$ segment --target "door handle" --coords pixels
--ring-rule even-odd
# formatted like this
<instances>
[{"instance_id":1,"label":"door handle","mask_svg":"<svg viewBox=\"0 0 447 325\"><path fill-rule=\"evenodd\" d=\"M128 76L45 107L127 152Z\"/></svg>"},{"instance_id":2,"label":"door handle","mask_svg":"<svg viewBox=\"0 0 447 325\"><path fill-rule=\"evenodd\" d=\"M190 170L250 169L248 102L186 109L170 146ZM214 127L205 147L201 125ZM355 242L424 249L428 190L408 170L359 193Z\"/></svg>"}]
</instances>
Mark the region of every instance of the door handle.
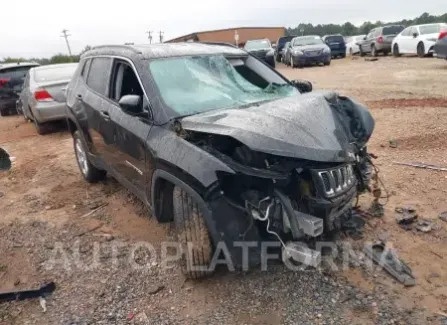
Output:
<instances>
[{"instance_id":1,"label":"door handle","mask_svg":"<svg viewBox=\"0 0 447 325\"><path fill-rule=\"evenodd\" d=\"M105 119L108 120L110 119L110 116L108 112L103 110L104 111L100 111L101 116Z\"/></svg>"}]
</instances>

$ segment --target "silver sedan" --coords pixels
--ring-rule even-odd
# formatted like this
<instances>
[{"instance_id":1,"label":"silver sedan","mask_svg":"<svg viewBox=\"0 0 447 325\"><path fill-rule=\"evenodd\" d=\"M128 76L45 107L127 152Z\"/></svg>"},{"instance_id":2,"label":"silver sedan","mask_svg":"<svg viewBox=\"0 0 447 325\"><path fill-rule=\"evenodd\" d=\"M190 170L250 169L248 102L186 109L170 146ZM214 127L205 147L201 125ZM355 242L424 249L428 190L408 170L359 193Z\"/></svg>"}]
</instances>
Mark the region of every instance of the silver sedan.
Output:
<instances>
[{"instance_id":1,"label":"silver sedan","mask_svg":"<svg viewBox=\"0 0 447 325\"><path fill-rule=\"evenodd\" d=\"M65 90L72 77L77 67L77 63L71 63L67 64L59 64L42 66L30 69L25 79L23 89L20 95L19 104L25 119L33 121L39 134L43 134L45 130L45 123L50 121L61 120L65 118L66 102Z\"/></svg>"}]
</instances>

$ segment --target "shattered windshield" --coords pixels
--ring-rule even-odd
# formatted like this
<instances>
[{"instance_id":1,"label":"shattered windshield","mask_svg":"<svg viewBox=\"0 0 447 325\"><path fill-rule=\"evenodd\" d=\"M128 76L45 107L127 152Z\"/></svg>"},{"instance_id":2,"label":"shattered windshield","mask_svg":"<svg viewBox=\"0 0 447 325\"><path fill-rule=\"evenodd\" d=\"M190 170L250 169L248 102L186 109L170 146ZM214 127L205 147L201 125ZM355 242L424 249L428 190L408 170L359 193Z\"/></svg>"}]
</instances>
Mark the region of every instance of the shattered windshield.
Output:
<instances>
[{"instance_id":1,"label":"shattered windshield","mask_svg":"<svg viewBox=\"0 0 447 325\"><path fill-rule=\"evenodd\" d=\"M181 116L188 115L224 108L237 107L243 108L258 103L290 96L299 93L297 89L284 81L277 83L267 82L265 87L260 87L251 82L238 72L237 68L248 68L242 65L235 68L228 59L221 55L202 56L174 58L154 60L148 65L164 103Z\"/></svg>"},{"instance_id":2,"label":"shattered windshield","mask_svg":"<svg viewBox=\"0 0 447 325\"><path fill-rule=\"evenodd\" d=\"M271 47L270 41L266 39L265 40L247 41L244 47L245 50L251 50L266 49L270 49Z\"/></svg>"}]
</instances>

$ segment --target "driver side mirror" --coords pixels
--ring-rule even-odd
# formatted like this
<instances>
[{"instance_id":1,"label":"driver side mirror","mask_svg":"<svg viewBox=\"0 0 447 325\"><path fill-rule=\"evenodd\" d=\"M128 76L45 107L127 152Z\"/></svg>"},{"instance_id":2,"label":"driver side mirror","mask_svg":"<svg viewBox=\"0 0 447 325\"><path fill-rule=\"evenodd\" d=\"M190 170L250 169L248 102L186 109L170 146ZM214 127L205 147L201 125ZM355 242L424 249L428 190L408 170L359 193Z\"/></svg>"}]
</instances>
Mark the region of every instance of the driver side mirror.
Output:
<instances>
[{"instance_id":1,"label":"driver side mirror","mask_svg":"<svg viewBox=\"0 0 447 325\"><path fill-rule=\"evenodd\" d=\"M0 171L6 171L10 169L11 167L11 160L9 154L4 149L0 148Z\"/></svg>"},{"instance_id":2,"label":"driver side mirror","mask_svg":"<svg viewBox=\"0 0 447 325\"><path fill-rule=\"evenodd\" d=\"M363 40L366 40L367 38L367 36L365 36L364 35Z\"/></svg>"},{"instance_id":3,"label":"driver side mirror","mask_svg":"<svg viewBox=\"0 0 447 325\"><path fill-rule=\"evenodd\" d=\"M307 93L312 91L313 87L311 82L306 80L292 80L291 83L294 86L302 93Z\"/></svg>"},{"instance_id":4,"label":"driver side mirror","mask_svg":"<svg viewBox=\"0 0 447 325\"><path fill-rule=\"evenodd\" d=\"M416 38L418 37L418 33L416 31L414 34L413 32L413 37Z\"/></svg>"},{"instance_id":5,"label":"driver side mirror","mask_svg":"<svg viewBox=\"0 0 447 325\"><path fill-rule=\"evenodd\" d=\"M123 110L127 113L133 114L135 115L143 112L142 101L141 97L137 95L124 95L119 101L118 103Z\"/></svg>"}]
</instances>

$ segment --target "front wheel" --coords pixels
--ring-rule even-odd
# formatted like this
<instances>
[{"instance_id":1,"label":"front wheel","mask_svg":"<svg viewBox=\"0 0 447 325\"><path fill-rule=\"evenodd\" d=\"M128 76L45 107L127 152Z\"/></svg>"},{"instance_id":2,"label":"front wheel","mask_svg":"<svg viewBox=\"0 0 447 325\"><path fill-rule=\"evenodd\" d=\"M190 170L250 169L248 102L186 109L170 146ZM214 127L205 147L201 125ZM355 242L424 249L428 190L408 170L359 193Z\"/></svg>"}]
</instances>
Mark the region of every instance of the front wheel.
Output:
<instances>
[{"instance_id":1,"label":"front wheel","mask_svg":"<svg viewBox=\"0 0 447 325\"><path fill-rule=\"evenodd\" d=\"M290 57L290 65L292 69L295 68L294 64L293 57Z\"/></svg>"},{"instance_id":2,"label":"front wheel","mask_svg":"<svg viewBox=\"0 0 447 325\"><path fill-rule=\"evenodd\" d=\"M372 45L371 50L371 56L376 57L378 56L378 54L377 50L374 45Z\"/></svg>"},{"instance_id":3,"label":"front wheel","mask_svg":"<svg viewBox=\"0 0 447 325\"><path fill-rule=\"evenodd\" d=\"M417 55L421 58L425 57L425 48L424 43L420 42L417 47Z\"/></svg>"},{"instance_id":4,"label":"front wheel","mask_svg":"<svg viewBox=\"0 0 447 325\"><path fill-rule=\"evenodd\" d=\"M73 135L74 147L75 154L78 165L81 172L86 181L90 183L94 183L103 179L106 177L106 172L97 168L90 163L87 152L87 148L82 139L79 131L75 131Z\"/></svg>"},{"instance_id":5,"label":"front wheel","mask_svg":"<svg viewBox=\"0 0 447 325\"><path fill-rule=\"evenodd\" d=\"M9 109L0 109L0 116L2 116L2 117L10 115Z\"/></svg>"},{"instance_id":6,"label":"front wheel","mask_svg":"<svg viewBox=\"0 0 447 325\"><path fill-rule=\"evenodd\" d=\"M331 63L331 61L326 61L328 62L324 62L325 67L326 66L329 66Z\"/></svg>"},{"instance_id":7,"label":"front wheel","mask_svg":"<svg viewBox=\"0 0 447 325\"><path fill-rule=\"evenodd\" d=\"M365 54L361 46L359 46L359 52L361 57L364 57L365 55Z\"/></svg>"},{"instance_id":8,"label":"front wheel","mask_svg":"<svg viewBox=\"0 0 447 325\"><path fill-rule=\"evenodd\" d=\"M174 219L178 241L181 245L182 251L181 265L182 271L185 277L195 279L202 278L212 273L210 266L212 256L213 248L201 209L191 196L180 187L175 186L173 192L173 203Z\"/></svg>"}]
</instances>

